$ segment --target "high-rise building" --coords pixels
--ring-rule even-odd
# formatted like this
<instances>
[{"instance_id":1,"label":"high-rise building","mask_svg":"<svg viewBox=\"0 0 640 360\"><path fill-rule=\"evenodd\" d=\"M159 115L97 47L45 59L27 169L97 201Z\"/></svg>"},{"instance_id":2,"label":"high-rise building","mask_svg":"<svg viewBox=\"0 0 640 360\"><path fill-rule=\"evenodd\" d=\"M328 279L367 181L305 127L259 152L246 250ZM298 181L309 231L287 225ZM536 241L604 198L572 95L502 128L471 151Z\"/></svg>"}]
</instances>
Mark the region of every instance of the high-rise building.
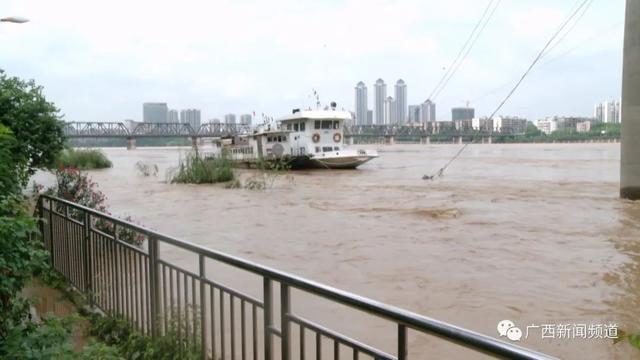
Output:
<instances>
[{"instance_id":1,"label":"high-rise building","mask_svg":"<svg viewBox=\"0 0 640 360\"><path fill-rule=\"evenodd\" d=\"M167 118L168 110L167 103L153 102L143 103L143 121L153 123L167 123Z\"/></svg>"},{"instance_id":2,"label":"high-rise building","mask_svg":"<svg viewBox=\"0 0 640 360\"><path fill-rule=\"evenodd\" d=\"M199 128L201 123L201 111L198 109L184 109L180 111L180 122L189 124L196 132Z\"/></svg>"},{"instance_id":3,"label":"high-rise building","mask_svg":"<svg viewBox=\"0 0 640 360\"><path fill-rule=\"evenodd\" d=\"M374 123L377 125L383 125L385 122L385 102L387 97L386 94L386 85L382 79L378 79L374 85L375 98L374 107Z\"/></svg>"},{"instance_id":4,"label":"high-rise building","mask_svg":"<svg viewBox=\"0 0 640 360\"><path fill-rule=\"evenodd\" d=\"M372 125L373 123L373 110L367 110L367 119L366 124L368 125Z\"/></svg>"},{"instance_id":5,"label":"high-rise building","mask_svg":"<svg viewBox=\"0 0 640 360\"><path fill-rule=\"evenodd\" d=\"M597 104L596 104L594 108L594 115L593 115L597 122L604 122L604 105L601 103Z\"/></svg>"},{"instance_id":6,"label":"high-rise building","mask_svg":"<svg viewBox=\"0 0 640 360\"><path fill-rule=\"evenodd\" d=\"M620 123L620 102L612 100L613 101L608 101L604 103L604 118L603 122L608 123Z\"/></svg>"},{"instance_id":7,"label":"high-rise building","mask_svg":"<svg viewBox=\"0 0 640 360\"><path fill-rule=\"evenodd\" d=\"M235 124L236 122L236 118L235 114L226 114L224 117L225 124Z\"/></svg>"},{"instance_id":8,"label":"high-rise building","mask_svg":"<svg viewBox=\"0 0 640 360\"><path fill-rule=\"evenodd\" d=\"M403 80L399 79L394 86L396 114L394 123L403 124L407 121L407 86Z\"/></svg>"},{"instance_id":9,"label":"high-rise building","mask_svg":"<svg viewBox=\"0 0 640 360\"><path fill-rule=\"evenodd\" d=\"M430 122L435 122L436 120L436 104L429 99L420 105L420 109L421 123L426 124Z\"/></svg>"},{"instance_id":10,"label":"high-rise building","mask_svg":"<svg viewBox=\"0 0 640 360\"><path fill-rule=\"evenodd\" d=\"M475 117L475 112L474 108L464 107L458 107L456 108L452 108L452 121L461 120L471 120Z\"/></svg>"},{"instance_id":11,"label":"high-rise building","mask_svg":"<svg viewBox=\"0 0 640 360\"><path fill-rule=\"evenodd\" d=\"M240 117L240 124L243 125L251 125L252 123L252 115L250 114L242 114Z\"/></svg>"},{"instance_id":12,"label":"high-rise building","mask_svg":"<svg viewBox=\"0 0 640 360\"><path fill-rule=\"evenodd\" d=\"M408 108L408 114L407 118L408 122L413 123L420 123L421 121L421 106L419 105L409 105Z\"/></svg>"},{"instance_id":13,"label":"high-rise building","mask_svg":"<svg viewBox=\"0 0 640 360\"><path fill-rule=\"evenodd\" d=\"M393 125L397 123L397 103L395 99L390 96L386 98L385 105L385 115L384 124L391 125Z\"/></svg>"},{"instance_id":14,"label":"high-rise building","mask_svg":"<svg viewBox=\"0 0 640 360\"><path fill-rule=\"evenodd\" d=\"M363 125L367 123L368 100L367 93L367 88L365 84L361 81L355 86L355 123L358 125Z\"/></svg>"},{"instance_id":15,"label":"high-rise building","mask_svg":"<svg viewBox=\"0 0 640 360\"><path fill-rule=\"evenodd\" d=\"M610 123L619 123L622 121L621 112L621 101L610 100L612 101L606 101L602 103L596 104L594 108L594 117L597 122Z\"/></svg>"},{"instance_id":16,"label":"high-rise building","mask_svg":"<svg viewBox=\"0 0 640 360\"><path fill-rule=\"evenodd\" d=\"M179 118L179 114L177 110L173 109L172 109L168 111L168 119L167 119L169 123L176 123L180 122Z\"/></svg>"}]
</instances>

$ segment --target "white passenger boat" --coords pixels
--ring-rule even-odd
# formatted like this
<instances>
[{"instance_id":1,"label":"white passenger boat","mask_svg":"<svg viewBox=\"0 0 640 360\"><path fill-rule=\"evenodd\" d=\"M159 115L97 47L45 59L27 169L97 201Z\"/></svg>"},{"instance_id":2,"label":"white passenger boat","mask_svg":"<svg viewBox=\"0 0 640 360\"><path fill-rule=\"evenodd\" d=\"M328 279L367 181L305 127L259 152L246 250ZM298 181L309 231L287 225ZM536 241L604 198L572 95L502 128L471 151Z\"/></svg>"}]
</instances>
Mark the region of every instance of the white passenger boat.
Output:
<instances>
[{"instance_id":1,"label":"white passenger boat","mask_svg":"<svg viewBox=\"0 0 640 360\"><path fill-rule=\"evenodd\" d=\"M221 153L225 154L239 165L253 167L258 159L269 161L284 161L289 164L292 169L315 168L340 169L353 169L366 162L379 156L375 150L354 149L347 146L344 142L344 136L343 129L345 121L350 120L351 116L350 112L331 110L304 110L294 109L291 114L278 119L275 125L262 125L249 134L240 135L220 140Z\"/></svg>"}]
</instances>

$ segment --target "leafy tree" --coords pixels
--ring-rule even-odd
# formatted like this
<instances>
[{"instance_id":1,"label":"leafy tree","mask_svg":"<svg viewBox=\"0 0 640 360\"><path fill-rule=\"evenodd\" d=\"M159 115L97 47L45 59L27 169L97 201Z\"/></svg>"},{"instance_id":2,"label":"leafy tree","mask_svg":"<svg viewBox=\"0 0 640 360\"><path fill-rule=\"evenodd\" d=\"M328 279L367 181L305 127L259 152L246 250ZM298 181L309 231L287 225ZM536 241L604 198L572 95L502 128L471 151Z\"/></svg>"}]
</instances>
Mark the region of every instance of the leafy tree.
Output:
<instances>
[{"instance_id":1,"label":"leafy tree","mask_svg":"<svg viewBox=\"0 0 640 360\"><path fill-rule=\"evenodd\" d=\"M41 243L37 238L37 228L35 220L26 214L26 210L19 195L10 195L6 197L0 197L0 348L9 330L22 323L24 319L28 317L30 303L18 295L30 279L33 273L42 271L47 265L48 254L42 247Z\"/></svg>"},{"instance_id":2,"label":"leafy tree","mask_svg":"<svg viewBox=\"0 0 640 360\"><path fill-rule=\"evenodd\" d=\"M28 175L26 169L26 160L18 151L18 143L10 129L0 124L0 194L6 194L17 193L23 184L27 181Z\"/></svg>"},{"instance_id":3,"label":"leafy tree","mask_svg":"<svg viewBox=\"0 0 640 360\"><path fill-rule=\"evenodd\" d=\"M0 69L0 123L11 130L17 141L17 153L21 154L27 159L27 174L33 174L36 169L51 167L59 152L63 149L64 141L63 126L59 112L53 103L47 101L42 93L43 88L35 84L33 80L26 81L15 77L7 76L4 71Z\"/></svg>"},{"instance_id":4,"label":"leafy tree","mask_svg":"<svg viewBox=\"0 0 640 360\"><path fill-rule=\"evenodd\" d=\"M526 126L525 135L527 137L535 137L543 135L542 131L537 128L531 121L528 121Z\"/></svg>"}]
</instances>

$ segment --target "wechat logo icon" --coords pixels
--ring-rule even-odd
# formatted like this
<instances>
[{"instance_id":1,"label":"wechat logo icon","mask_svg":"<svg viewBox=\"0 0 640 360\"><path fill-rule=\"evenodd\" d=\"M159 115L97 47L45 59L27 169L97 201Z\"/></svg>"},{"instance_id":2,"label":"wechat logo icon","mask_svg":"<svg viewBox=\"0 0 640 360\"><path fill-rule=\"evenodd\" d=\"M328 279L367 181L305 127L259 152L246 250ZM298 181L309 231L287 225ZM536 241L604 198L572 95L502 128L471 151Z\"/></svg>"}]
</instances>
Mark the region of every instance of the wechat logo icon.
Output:
<instances>
[{"instance_id":1,"label":"wechat logo icon","mask_svg":"<svg viewBox=\"0 0 640 360\"><path fill-rule=\"evenodd\" d=\"M522 331L520 328L516 327L514 322L510 320L503 320L498 323L497 328L498 333L501 337L506 336L509 340L514 341L519 341L522 337Z\"/></svg>"}]
</instances>

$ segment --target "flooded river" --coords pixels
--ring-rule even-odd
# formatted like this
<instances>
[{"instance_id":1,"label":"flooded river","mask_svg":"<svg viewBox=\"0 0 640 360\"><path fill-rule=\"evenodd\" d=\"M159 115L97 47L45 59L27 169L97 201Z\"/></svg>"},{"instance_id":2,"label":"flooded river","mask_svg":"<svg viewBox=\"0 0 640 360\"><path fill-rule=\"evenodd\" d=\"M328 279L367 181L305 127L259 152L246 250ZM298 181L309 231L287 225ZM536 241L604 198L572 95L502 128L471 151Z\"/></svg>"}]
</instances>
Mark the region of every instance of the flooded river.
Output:
<instances>
[{"instance_id":1,"label":"flooded river","mask_svg":"<svg viewBox=\"0 0 640 360\"><path fill-rule=\"evenodd\" d=\"M354 171L299 171L278 179L271 190L226 189L220 185L173 185L165 183L165 171L187 153L187 148L104 149L115 167L90 173L101 188L115 215L132 215L138 222L158 231L480 332L498 338L496 327L499 320L510 319L523 330L534 325L518 344L565 358L640 358L640 351L607 339L551 338L541 338L544 324L616 324L623 329L640 331L640 204L619 200L619 144L539 144L531 145L470 145L439 181L423 181L421 176L434 173L458 151L459 145L398 145L377 147L382 156ZM393 354L395 330L387 324L378 324L364 318L345 319L342 308L333 308L317 300L293 302L294 309L326 325L332 325L361 340L372 341ZM419 353L430 351L438 358L453 357L475 358L473 354L439 340L412 334L408 341L415 359L426 358ZM160 166L159 177L138 176L134 164L140 160ZM251 293L261 293L250 280L229 275L227 280ZM192 268L196 262L173 251L164 251L161 256ZM251 176L246 170L240 176Z\"/></svg>"}]
</instances>

